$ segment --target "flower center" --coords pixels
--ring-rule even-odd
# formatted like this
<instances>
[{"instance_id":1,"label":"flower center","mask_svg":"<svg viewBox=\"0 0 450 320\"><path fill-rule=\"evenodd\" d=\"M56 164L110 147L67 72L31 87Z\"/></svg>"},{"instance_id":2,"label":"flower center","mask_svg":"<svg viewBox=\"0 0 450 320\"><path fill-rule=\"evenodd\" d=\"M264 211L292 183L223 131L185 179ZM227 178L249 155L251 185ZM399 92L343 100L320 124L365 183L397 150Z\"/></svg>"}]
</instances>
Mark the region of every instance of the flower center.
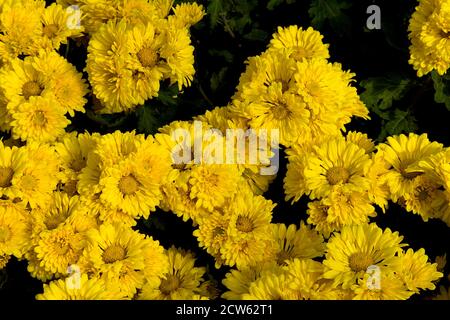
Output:
<instances>
[{"instance_id":1,"label":"flower center","mask_svg":"<svg viewBox=\"0 0 450 320\"><path fill-rule=\"evenodd\" d=\"M8 229L10 228L0 227L0 243L2 242L4 243L10 239L11 235L11 231Z\"/></svg>"},{"instance_id":2,"label":"flower center","mask_svg":"<svg viewBox=\"0 0 450 320\"><path fill-rule=\"evenodd\" d=\"M287 105L284 101L278 101L278 103L275 103L274 106L273 113L273 117L278 120L282 120L285 119L291 115L291 111L289 109Z\"/></svg>"},{"instance_id":3,"label":"flower center","mask_svg":"<svg viewBox=\"0 0 450 320\"><path fill-rule=\"evenodd\" d=\"M22 88L22 93L25 99L27 100L32 96L38 96L42 93L43 89L39 84L38 82L34 81L29 81L24 84Z\"/></svg>"},{"instance_id":4,"label":"flower center","mask_svg":"<svg viewBox=\"0 0 450 320\"><path fill-rule=\"evenodd\" d=\"M237 218L236 225L237 229L242 232L247 233L251 232L254 229L252 221L250 218L244 216L240 216Z\"/></svg>"},{"instance_id":5,"label":"flower center","mask_svg":"<svg viewBox=\"0 0 450 320\"><path fill-rule=\"evenodd\" d=\"M424 173L422 172L408 172L402 171L401 173L404 178L408 180L412 180L417 177L422 175Z\"/></svg>"},{"instance_id":6,"label":"flower center","mask_svg":"<svg viewBox=\"0 0 450 320\"><path fill-rule=\"evenodd\" d=\"M46 219L45 224L48 230L52 230L57 228L61 223L65 221L65 217L60 215L52 215Z\"/></svg>"},{"instance_id":7,"label":"flower center","mask_svg":"<svg viewBox=\"0 0 450 320\"><path fill-rule=\"evenodd\" d=\"M350 269L354 272L366 271L369 266L373 265L374 261L370 255L362 253L355 253L350 256L348 261Z\"/></svg>"},{"instance_id":8,"label":"flower center","mask_svg":"<svg viewBox=\"0 0 450 320\"><path fill-rule=\"evenodd\" d=\"M111 263L125 259L126 253L125 249L122 247L118 245L112 245L105 250L104 251L102 257L104 262L107 263Z\"/></svg>"},{"instance_id":9,"label":"flower center","mask_svg":"<svg viewBox=\"0 0 450 320\"><path fill-rule=\"evenodd\" d=\"M181 282L177 275L167 275L166 279L164 279L162 280L159 288L162 293L166 295L167 295L176 290L179 288Z\"/></svg>"},{"instance_id":10,"label":"flower center","mask_svg":"<svg viewBox=\"0 0 450 320\"><path fill-rule=\"evenodd\" d=\"M53 37L57 34L58 30L58 26L55 24L48 24L50 25L45 25L43 28L43 34L47 36L48 38L52 38Z\"/></svg>"},{"instance_id":11,"label":"flower center","mask_svg":"<svg viewBox=\"0 0 450 320\"><path fill-rule=\"evenodd\" d=\"M217 237L221 236L225 234L225 230L221 227L215 227L213 230L213 236L214 238Z\"/></svg>"},{"instance_id":12,"label":"flower center","mask_svg":"<svg viewBox=\"0 0 450 320\"><path fill-rule=\"evenodd\" d=\"M321 88L320 84L319 84L315 82L309 82L311 83L307 83L306 88L309 94L312 96L318 97L320 94Z\"/></svg>"},{"instance_id":13,"label":"flower center","mask_svg":"<svg viewBox=\"0 0 450 320\"><path fill-rule=\"evenodd\" d=\"M47 123L47 119L43 111L38 111L34 114L33 119L35 124L39 126L43 126Z\"/></svg>"},{"instance_id":14,"label":"flower center","mask_svg":"<svg viewBox=\"0 0 450 320\"><path fill-rule=\"evenodd\" d=\"M23 189L28 190L33 190L37 183L37 182L36 178L30 175L26 175L22 177L21 181L21 185Z\"/></svg>"},{"instance_id":15,"label":"flower center","mask_svg":"<svg viewBox=\"0 0 450 320\"><path fill-rule=\"evenodd\" d=\"M77 159L73 161L72 160L71 166L74 171L77 172L81 171L86 165L86 161L83 157L82 159Z\"/></svg>"},{"instance_id":16,"label":"flower center","mask_svg":"<svg viewBox=\"0 0 450 320\"><path fill-rule=\"evenodd\" d=\"M304 58L308 58L311 57L311 53L307 51L304 47L296 47L294 52L291 54L292 58L298 61L299 61Z\"/></svg>"},{"instance_id":17,"label":"flower center","mask_svg":"<svg viewBox=\"0 0 450 320\"><path fill-rule=\"evenodd\" d=\"M326 177L328 181L331 185L335 185L342 182L343 183L347 183L350 176L349 172L347 169L340 167L332 167L334 168L330 168L327 172Z\"/></svg>"},{"instance_id":18,"label":"flower center","mask_svg":"<svg viewBox=\"0 0 450 320\"><path fill-rule=\"evenodd\" d=\"M126 195L130 195L136 193L138 190L139 186L138 182L132 175L128 175L121 178L119 182L119 189L122 193Z\"/></svg>"},{"instance_id":19,"label":"flower center","mask_svg":"<svg viewBox=\"0 0 450 320\"><path fill-rule=\"evenodd\" d=\"M291 258L288 252L284 250L281 250L277 255L277 264L281 266L287 265L285 261L291 259Z\"/></svg>"},{"instance_id":20,"label":"flower center","mask_svg":"<svg viewBox=\"0 0 450 320\"><path fill-rule=\"evenodd\" d=\"M421 201L425 201L429 198L429 194L428 190L424 188L420 188L419 191L418 195L418 199Z\"/></svg>"},{"instance_id":21,"label":"flower center","mask_svg":"<svg viewBox=\"0 0 450 320\"><path fill-rule=\"evenodd\" d=\"M0 168L0 187L5 188L11 186L11 182L13 177L14 172L12 168L6 167L8 168L2 167L4 168Z\"/></svg>"},{"instance_id":22,"label":"flower center","mask_svg":"<svg viewBox=\"0 0 450 320\"><path fill-rule=\"evenodd\" d=\"M77 192L77 180L70 180L64 184L63 191L69 195L70 196L74 196Z\"/></svg>"},{"instance_id":23,"label":"flower center","mask_svg":"<svg viewBox=\"0 0 450 320\"><path fill-rule=\"evenodd\" d=\"M155 66L158 60L158 55L155 50L154 50L150 48L143 48L138 52L137 56L143 67L151 67Z\"/></svg>"}]
</instances>

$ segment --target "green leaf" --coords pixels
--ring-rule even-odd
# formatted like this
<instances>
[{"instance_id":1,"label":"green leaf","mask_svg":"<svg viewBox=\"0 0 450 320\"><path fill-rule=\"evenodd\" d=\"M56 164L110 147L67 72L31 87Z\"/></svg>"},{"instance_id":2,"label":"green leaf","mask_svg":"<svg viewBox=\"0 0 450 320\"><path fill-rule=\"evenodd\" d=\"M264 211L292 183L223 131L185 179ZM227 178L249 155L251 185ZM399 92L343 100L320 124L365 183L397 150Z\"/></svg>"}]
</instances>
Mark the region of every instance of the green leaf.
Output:
<instances>
[{"instance_id":1,"label":"green leaf","mask_svg":"<svg viewBox=\"0 0 450 320\"><path fill-rule=\"evenodd\" d=\"M262 30L255 28L248 33L244 35L244 39L252 41L259 41L261 42L266 41L269 36L270 35L266 32Z\"/></svg>"},{"instance_id":2,"label":"green leaf","mask_svg":"<svg viewBox=\"0 0 450 320\"><path fill-rule=\"evenodd\" d=\"M222 7L223 0L208 0L209 3L207 7L207 15L208 13L210 19L211 27L215 27L218 23L220 18L220 15L223 11L223 5Z\"/></svg>"},{"instance_id":3,"label":"green leaf","mask_svg":"<svg viewBox=\"0 0 450 320\"><path fill-rule=\"evenodd\" d=\"M343 10L347 9L351 7L351 3L346 0L312 0L310 7L308 12L311 18L311 23L315 28L320 29L328 22L332 28L336 29L345 30L345 27L350 24L350 20L348 16L344 14Z\"/></svg>"},{"instance_id":4,"label":"green leaf","mask_svg":"<svg viewBox=\"0 0 450 320\"><path fill-rule=\"evenodd\" d=\"M164 105L169 106L173 106L177 105L177 96L179 92L178 89L177 85L172 85L172 86L165 88L161 88L158 94L157 100L161 102Z\"/></svg>"},{"instance_id":5,"label":"green leaf","mask_svg":"<svg viewBox=\"0 0 450 320\"><path fill-rule=\"evenodd\" d=\"M409 111L404 111L396 109L393 114L392 119L385 123L385 130L388 135L397 135L403 133L407 133L416 131L418 129L417 125L416 120Z\"/></svg>"},{"instance_id":6,"label":"green leaf","mask_svg":"<svg viewBox=\"0 0 450 320\"><path fill-rule=\"evenodd\" d=\"M234 57L234 56L230 51L223 49L224 50L211 49L209 50L208 51L209 55L216 57L222 57L227 63L231 63L233 61Z\"/></svg>"},{"instance_id":7,"label":"green leaf","mask_svg":"<svg viewBox=\"0 0 450 320\"><path fill-rule=\"evenodd\" d=\"M268 10L272 10L276 7L278 7L280 5L285 1L283 0L269 0L269 2L267 4L267 8Z\"/></svg>"},{"instance_id":8,"label":"green leaf","mask_svg":"<svg viewBox=\"0 0 450 320\"><path fill-rule=\"evenodd\" d=\"M361 85L365 90L360 96L362 100L367 106L372 111L383 118L387 114L386 110L392 107L394 101L402 99L410 87L411 82L409 79L401 77L400 75L391 74L387 76L371 78L361 81Z\"/></svg>"},{"instance_id":9,"label":"green leaf","mask_svg":"<svg viewBox=\"0 0 450 320\"><path fill-rule=\"evenodd\" d=\"M223 81L228 70L228 67L223 67L219 72L212 74L210 81L210 87L213 92L217 90Z\"/></svg>"},{"instance_id":10,"label":"green leaf","mask_svg":"<svg viewBox=\"0 0 450 320\"><path fill-rule=\"evenodd\" d=\"M137 110L138 123L137 127L139 132L145 133L148 134L153 134L157 132L160 125L156 115L156 111L153 106L146 104Z\"/></svg>"},{"instance_id":11,"label":"green leaf","mask_svg":"<svg viewBox=\"0 0 450 320\"><path fill-rule=\"evenodd\" d=\"M447 74L443 76L439 76L437 72L433 71L432 73L432 77L434 84L435 93L434 98L437 103L441 103L445 104L447 109L450 110L450 74Z\"/></svg>"}]
</instances>

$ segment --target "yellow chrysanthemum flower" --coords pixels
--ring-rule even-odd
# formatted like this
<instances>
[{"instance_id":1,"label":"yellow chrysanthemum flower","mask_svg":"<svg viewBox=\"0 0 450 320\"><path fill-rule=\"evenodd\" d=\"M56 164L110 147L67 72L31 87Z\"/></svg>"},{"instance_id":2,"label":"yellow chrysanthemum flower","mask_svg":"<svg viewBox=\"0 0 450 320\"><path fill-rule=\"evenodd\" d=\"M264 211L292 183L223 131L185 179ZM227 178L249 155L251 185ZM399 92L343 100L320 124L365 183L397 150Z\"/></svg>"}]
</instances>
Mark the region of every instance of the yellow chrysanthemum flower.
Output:
<instances>
[{"instance_id":1,"label":"yellow chrysanthemum flower","mask_svg":"<svg viewBox=\"0 0 450 320\"><path fill-rule=\"evenodd\" d=\"M90 135L89 133L80 134L73 133L63 136L55 145L55 150L62 163L62 170L64 174L64 181L76 180L82 169L86 167L89 154L95 149L97 141L100 136L97 134Z\"/></svg>"},{"instance_id":2,"label":"yellow chrysanthemum flower","mask_svg":"<svg viewBox=\"0 0 450 320\"><path fill-rule=\"evenodd\" d=\"M287 49L290 57L297 61L300 61L304 59L319 58L328 59L330 56L328 50L329 45L322 42L323 36L317 31L310 27L305 30L296 26L290 26L285 28L278 27L277 33L273 34L273 38L270 42L269 49Z\"/></svg>"},{"instance_id":3,"label":"yellow chrysanthemum flower","mask_svg":"<svg viewBox=\"0 0 450 320\"><path fill-rule=\"evenodd\" d=\"M390 189L391 197L394 202L407 194L411 194L414 190L417 178L423 174L423 169L418 168L419 162L425 160L432 155L439 153L443 147L440 143L434 142L430 142L426 134L418 135L411 132L408 136L402 135L387 138L387 143L378 145L378 151L384 159L391 166L391 170L385 175L386 182Z\"/></svg>"},{"instance_id":4,"label":"yellow chrysanthemum flower","mask_svg":"<svg viewBox=\"0 0 450 320\"><path fill-rule=\"evenodd\" d=\"M58 105L56 101L52 99L38 98L31 97L29 102L22 103L12 115L14 120L11 124L13 137L24 141L47 142L52 142L65 133L65 127L71 123L64 115L61 110L54 107Z\"/></svg>"},{"instance_id":5,"label":"yellow chrysanthemum flower","mask_svg":"<svg viewBox=\"0 0 450 320\"><path fill-rule=\"evenodd\" d=\"M370 266L375 266L383 270L384 267L393 263L396 254L401 253L403 236L399 236L398 232L393 232L388 228L383 230L375 224L366 225L350 226L342 228L341 232L334 235L329 241L327 245L327 249L326 258L323 263L326 268L324 274L325 279L333 279L336 286L341 284L344 289L349 288L364 276Z\"/></svg>"},{"instance_id":6,"label":"yellow chrysanthemum flower","mask_svg":"<svg viewBox=\"0 0 450 320\"><path fill-rule=\"evenodd\" d=\"M414 293L406 288L402 280L392 272L383 272L378 275L379 279L373 279L374 275L366 274L363 278L358 280L358 285L354 285L352 288L355 293L354 300L408 300Z\"/></svg>"},{"instance_id":7,"label":"yellow chrysanthemum flower","mask_svg":"<svg viewBox=\"0 0 450 320\"><path fill-rule=\"evenodd\" d=\"M104 280L96 277L89 279L85 273L76 278L69 278L52 281L48 284L44 284L44 292L35 296L37 300L118 300L122 299L122 296L118 290L112 290L106 286Z\"/></svg>"},{"instance_id":8,"label":"yellow chrysanthemum flower","mask_svg":"<svg viewBox=\"0 0 450 320\"><path fill-rule=\"evenodd\" d=\"M246 267L239 269L233 269L225 275L225 277L221 282L227 287L229 291L223 293L222 296L224 299L231 300L241 300L243 294L248 294L250 285L262 276L266 274L271 272L275 272L279 271L279 266L273 263L261 263L250 267Z\"/></svg>"},{"instance_id":9,"label":"yellow chrysanthemum flower","mask_svg":"<svg viewBox=\"0 0 450 320\"><path fill-rule=\"evenodd\" d=\"M82 25L78 26L75 28L71 28L68 22L71 14L62 6L53 2L50 6L46 7L41 17L42 26L41 29L41 37L37 38L34 43L30 46L32 51L34 50L38 53L40 49L53 50L58 50L61 44L67 44L67 39L70 37L74 37L81 36L83 29Z\"/></svg>"},{"instance_id":10,"label":"yellow chrysanthemum flower","mask_svg":"<svg viewBox=\"0 0 450 320\"><path fill-rule=\"evenodd\" d=\"M324 268L322 264L316 261L309 259L294 259L294 260L287 262L287 264L283 269L286 275L287 280L289 284L289 288L295 296L295 299L306 300L333 300L337 299L337 290L333 288L332 283L333 282L323 279L323 274Z\"/></svg>"},{"instance_id":11,"label":"yellow chrysanthemum flower","mask_svg":"<svg viewBox=\"0 0 450 320\"><path fill-rule=\"evenodd\" d=\"M173 9L175 20L175 25L182 27L188 27L192 26L196 24L203 19L204 15L206 14L202 5L195 3L181 3L176 5Z\"/></svg>"},{"instance_id":12,"label":"yellow chrysanthemum flower","mask_svg":"<svg viewBox=\"0 0 450 320\"><path fill-rule=\"evenodd\" d=\"M365 191L368 187L368 180L364 176L365 171L370 164L370 159L365 150L353 143L345 141L345 138L336 138L314 148L315 152L308 155L306 159L307 166L304 171L305 185L312 199L320 198L328 196L334 189L343 186L348 187L356 191Z\"/></svg>"},{"instance_id":13,"label":"yellow chrysanthemum flower","mask_svg":"<svg viewBox=\"0 0 450 320\"><path fill-rule=\"evenodd\" d=\"M162 195L158 184L153 182L152 180L141 167L139 163L129 161L114 167L108 168L103 172L102 177L99 182L103 189L100 199L108 204L113 208L122 210L130 214L139 215L146 217L153 211L160 202Z\"/></svg>"},{"instance_id":14,"label":"yellow chrysanthemum flower","mask_svg":"<svg viewBox=\"0 0 450 320\"><path fill-rule=\"evenodd\" d=\"M376 215L375 209L371 204L367 193L353 190L347 186L338 187L338 186L333 188L329 195L322 199L322 203L327 207L327 216L326 218L328 222L338 227L338 229L346 225L363 224L369 222L369 217L375 217Z\"/></svg>"},{"instance_id":15,"label":"yellow chrysanthemum flower","mask_svg":"<svg viewBox=\"0 0 450 320\"><path fill-rule=\"evenodd\" d=\"M215 262L216 268L220 268L222 260L221 256L220 251L222 247L228 238L227 230L229 226L230 216L226 215L225 216L220 212L213 212L204 217L200 222L197 230L194 231L193 234L197 239L201 248L205 248L207 252L215 258Z\"/></svg>"},{"instance_id":16,"label":"yellow chrysanthemum flower","mask_svg":"<svg viewBox=\"0 0 450 320\"><path fill-rule=\"evenodd\" d=\"M441 185L432 180L431 178L425 175L421 175L415 179L415 185L411 192L404 195L403 200L406 210L420 215L424 221L428 221L429 218L435 218L440 216L441 209L447 201L444 191L440 190Z\"/></svg>"},{"instance_id":17,"label":"yellow chrysanthemum flower","mask_svg":"<svg viewBox=\"0 0 450 320\"><path fill-rule=\"evenodd\" d=\"M168 69L166 76L170 80L172 84L177 83L178 85L178 89L181 91L183 87L189 87L192 83L195 72L194 65L194 48L191 44L190 35L188 29L184 28L179 29L175 28L171 28L168 24L165 36L165 43L160 52L161 58L165 59Z\"/></svg>"},{"instance_id":18,"label":"yellow chrysanthemum flower","mask_svg":"<svg viewBox=\"0 0 450 320\"><path fill-rule=\"evenodd\" d=\"M392 270L394 270L405 284L408 289L418 294L419 289L425 289L434 290L436 287L434 283L444 275L437 271L437 264L428 262L428 257L425 253L425 250L422 248L415 252L411 249L409 249L405 252L401 252L392 262Z\"/></svg>"},{"instance_id":19,"label":"yellow chrysanthemum flower","mask_svg":"<svg viewBox=\"0 0 450 320\"><path fill-rule=\"evenodd\" d=\"M200 286L203 281L203 276L205 272L205 268L201 267L195 267L195 258L192 253L176 249L175 247L171 247L167 252L169 263L169 271L157 281L149 282L143 287L138 299L149 300L189 300L194 298L198 293Z\"/></svg>"},{"instance_id":20,"label":"yellow chrysanthemum flower","mask_svg":"<svg viewBox=\"0 0 450 320\"><path fill-rule=\"evenodd\" d=\"M67 113L71 116L75 116L75 111L80 112L84 112L84 106L87 101L84 97L89 91L88 86L85 79L82 78L82 73L78 72L77 69L64 58L55 52L49 52L51 53L41 54L33 59L33 66L38 72L46 77L51 85L51 90L52 95L63 109L63 114Z\"/></svg>"},{"instance_id":21,"label":"yellow chrysanthemum flower","mask_svg":"<svg viewBox=\"0 0 450 320\"><path fill-rule=\"evenodd\" d=\"M341 227L338 223L329 221L328 214L329 206L325 205L323 200L315 200L317 201L312 201L308 203L308 207L307 211L308 215L307 223L314 225L315 229L322 234L325 238L329 238L332 232L339 230Z\"/></svg>"},{"instance_id":22,"label":"yellow chrysanthemum flower","mask_svg":"<svg viewBox=\"0 0 450 320\"><path fill-rule=\"evenodd\" d=\"M450 24L448 18L450 14L450 4L444 0L421 0L410 20L408 29L411 42L410 51L410 58L409 62L417 72L419 78L435 69L441 75L445 74L450 66L450 41L448 35L450 31Z\"/></svg>"},{"instance_id":23,"label":"yellow chrysanthemum flower","mask_svg":"<svg viewBox=\"0 0 450 320\"><path fill-rule=\"evenodd\" d=\"M249 293L242 294L242 300L297 300L297 296L294 290L290 289L290 280L284 273L278 274L268 274L261 277L251 284L249 288Z\"/></svg>"},{"instance_id":24,"label":"yellow chrysanthemum flower","mask_svg":"<svg viewBox=\"0 0 450 320\"><path fill-rule=\"evenodd\" d=\"M350 121L350 117L356 116L368 119L368 109L362 104L355 87L350 86L355 74L347 71L343 71L341 65L337 63L331 64L322 59L313 59L311 60L305 60L297 63L297 69L295 73L295 82L297 93L302 96L309 110L315 115L332 112L333 114L333 124L338 130Z\"/></svg>"},{"instance_id":25,"label":"yellow chrysanthemum flower","mask_svg":"<svg viewBox=\"0 0 450 320\"><path fill-rule=\"evenodd\" d=\"M72 225L65 225L49 231L43 231L40 235L40 239L34 249L36 253L37 257L40 261L40 265L44 267L46 271L54 273L65 274L69 266L76 264L82 253L84 242L84 235L76 231Z\"/></svg>"},{"instance_id":26,"label":"yellow chrysanthemum flower","mask_svg":"<svg viewBox=\"0 0 450 320\"><path fill-rule=\"evenodd\" d=\"M18 1L13 1L3 4L0 16L0 22L2 31L2 35L0 37L0 41L8 46L12 56L17 57L22 54L30 55L30 44L36 39L41 36L40 31L42 26L41 23L41 17L44 11L45 1L41 0L22 0Z\"/></svg>"},{"instance_id":27,"label":"yellow chrysanthemum flower","mask_svg":"<svg viewBox=\"0 0 450 320\"><path fill-rule=\"evenodd\" d=\"M28 250L30 245L30 222L25 215L18 213L17 209L7 206L0 206L0 256L13 255L20 259Z\"/></svg>"},{"instance_id":28,"label":"yellow chrysanthemum flower","mask_svg":"<svg viewBox=\"0 0 450 320\"><path fill-rule=\"evenodd\" d=\"M271 200L267 200L262 196L258 196L254 195L247 190L241 190L241 192L237 193L234 198L230 199L229 203L222 208L224 215L230 217L229 225L227 231L228 235L232 241L237 241L249 239L255 239L262 240L271 238L271 227L272 211L276 204L273 204Z\"/></svg>"},{"instance_id":29,"label":"yellow chrysanthemum flower","mask_svg":"<svg viewBox=\"0 0 450 320\"><path fill-rule=\"evenodd\" d=\"M271 224L273 236L277 247L276 256L277 265L285 265L288 261L296 258L301 259L310 259L323 256L325 251L325 244L323 240L323 237L314 230L301 221L299 230L295 225L290 225L287 227L283 224Z\"/></svg>"},{"instance_id":30,"label":"yellow chrysanthemum flower","mask_svg":"<svg viewBox=\"0 0 450 320\"><path fill-rule=\"evenodd\" d=\"M241 172L236 166L224 164L203 164L192 167L189 182L191 199L195 199L196 207L202 207L212 211L215 207L219 207L223 205L227 197L232 197L232 195L236 193L238 185L241 180Z\"/></svg>"},{"instance_id":31,"label":"yellow chrysanthemum flower","mask_svg":"<svg viewBox=\"0 0 450 320\"><path fill-rule=\"evenodd\" d=\"M86 259L93 269L95 273L101 275L101 278L105 280L107 288L118 288L124 296L131 297L137 292L137 289L142 287L144 283L144 277L143 270L145 266L144 258L147 245L144 235L120 224L112 225L103 224L97 229L90 229L86 234L88 243L83 253L83 259Z\"/></svg>"}]
</instances>

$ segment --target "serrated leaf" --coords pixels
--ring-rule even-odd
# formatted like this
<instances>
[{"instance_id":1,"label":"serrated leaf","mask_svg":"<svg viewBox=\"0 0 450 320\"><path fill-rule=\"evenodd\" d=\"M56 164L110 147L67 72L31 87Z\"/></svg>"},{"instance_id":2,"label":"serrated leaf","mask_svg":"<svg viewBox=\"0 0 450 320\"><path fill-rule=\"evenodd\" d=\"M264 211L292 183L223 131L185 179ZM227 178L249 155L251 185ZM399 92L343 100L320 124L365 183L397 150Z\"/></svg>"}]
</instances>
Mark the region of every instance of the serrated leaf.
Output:
<instances>
[{"instance_id":1,"label":"serrated leaf","mask_svg":"<svg viewBox=\"0 0 450 320\"><path fill-rule=\"evenodd\" d=\"M390 135L397 135L402 133L406 133L413 132L417 130L417 126L416 119L412 116L410 112L396 109L393 114L392 118L385 125L386 132Z\"/></svg>"},{"instance_id":2,"label":"serrated leaf","mask_svg":"<svg viewBox=\"0 0 450 320\"><path fill-rule=\"evenodd\" d=\"M350 18L342 11L351 7L351 3L346 0L312 0L310 7L308 11L311 18L311 23L316 29L321 29L327 21L333 28L342 29L350 23Z\"/></svg>"},{"instance_id":3,"label":"serrated leaf","mask_svg":"<svg viewBox=\"0 0 450 320\"><path fill-rule=\"evenodd\" d=\"M387 115L386 110L392 107L394 101L402 99L410 87L411 81L398 75L391 74L391 75L384 77L376 77L361 81L360 85L366 90L360 95L362 100L370 110L383 118Z\"/></svg>"},{"instance_id":4,"label":"serrated leaf","mask_svg":"<svg viewBox=\"0 0 450 320\"><path fill-rule=\"evenodd\" d=\"M138 122L137 127L139 132L145 133L148 134L155 134L160 126L158 119L157 119L155 110L149 105L144 105L136 111L137 116L138 118Z\"/></svg>"},{"instance_id":5,"label":"serrated leaf","mask_svg":"<svg viewBox=\"0 0 450 320\"><path fill-rule=\"evenodd\" d=\"M432 73L432 77L434 84L435 93L434 98L437 103L440 103L445 104L447 109L450 110L450 74L445 75L443 76L439 76L437 72L433 71Z\"/></svg>"},{"instance_id":6,"label":"serrated leaf","mask_svg":"<svg viewBox=\"0 0 450 320\"><path fill-rule=\"evenodd\" d=\"M177 102L178 88L176 85L173 85L167 88L161 88L158 94L157 100L161 102L163 104L167 106L173 106L177 104Z\"/></svg>"}]
</instances>

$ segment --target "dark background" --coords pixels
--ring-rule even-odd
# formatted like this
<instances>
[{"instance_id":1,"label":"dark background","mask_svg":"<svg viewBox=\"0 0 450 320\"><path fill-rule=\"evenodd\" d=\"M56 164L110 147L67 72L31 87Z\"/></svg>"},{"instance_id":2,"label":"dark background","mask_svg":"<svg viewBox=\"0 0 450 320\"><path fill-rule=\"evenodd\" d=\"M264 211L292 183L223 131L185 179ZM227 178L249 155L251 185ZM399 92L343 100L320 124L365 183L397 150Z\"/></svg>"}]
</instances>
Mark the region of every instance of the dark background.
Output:
<instances>
[{"instance_id":1,"label":"dark background","mask_svg":"<svg viewBox=\"0 0 450 320\"><path fill-rule=\"evenodd\" d=\"M345 69L356 73L356 85L360 93L365 92L359 82L376 77L408 79L411 84L402 97L393 103L384 119L371 108L371 121L353 120L347 128L364 132L375 140L382 141L387 134L383 130L396 110L408 111L408 125L395 129L397 134L404 132L428 133L430 140L438 141L448 146L450 142L450 112L443 104L435 103L433 83L429 75L419 79L408 62L409 57L407 28L409 19L417 3L411 0L370 1L318 0L278 0L274 1L258 0L203 0L198 2L208 8L208 15L191 30L196 59L196 75L192 86L186 89L175 99L170 98L176 93L176 88L163 84L160 98L150 101L133 112L108 116L98 116L88 109L86 114L77 114L68 130L108 133L117 130L136 130L141 133L152 134L161 126L175 120L187 120L212 108L226 105L233 94L241 73L245 70L245 60L264 51L277 26L299 25L305 28L312 25L324 35L324 42L330 44L331 61L341 63ZM419 216L407 212L399 206L391 204L386 214L380 213L373 221L383 228L388 227L405 236L404 241L414 249L424 248L431 259L446 253L450 258L450 228L440 220L431 220L425 224ZM194 251L197 255L199 265L207 266L210 276L220 281L228 269L215 270L213 259L197 246L197 242L192 235L193 228L190 223L184 223L174 215L157 210L147 221L140 220L137 228L159 240L167 248L173 245ZM42 283L30 277L26 270L26 262L12 259L6 268L0 272L0 298L33 299L35 294L42 291ZM278 204L275 209L273 223L298 224L300 220L306 220L307 199L303 199L294 205L284 202L283 179L286 172L286 160L282 151L278 176L264 196ZM82 72L87 51L72 41L60 51ZM367 7L373 3L381 7L382 30L370 30L366 29ZM321 19L308 12L313 2L320 5L327 19ZM428 298L432 293L425 292L411 299ZM448 281L443 279L442 284L448 285ZM445 276L450 272L447 265Z\"/></svg>"}]
</instances>

